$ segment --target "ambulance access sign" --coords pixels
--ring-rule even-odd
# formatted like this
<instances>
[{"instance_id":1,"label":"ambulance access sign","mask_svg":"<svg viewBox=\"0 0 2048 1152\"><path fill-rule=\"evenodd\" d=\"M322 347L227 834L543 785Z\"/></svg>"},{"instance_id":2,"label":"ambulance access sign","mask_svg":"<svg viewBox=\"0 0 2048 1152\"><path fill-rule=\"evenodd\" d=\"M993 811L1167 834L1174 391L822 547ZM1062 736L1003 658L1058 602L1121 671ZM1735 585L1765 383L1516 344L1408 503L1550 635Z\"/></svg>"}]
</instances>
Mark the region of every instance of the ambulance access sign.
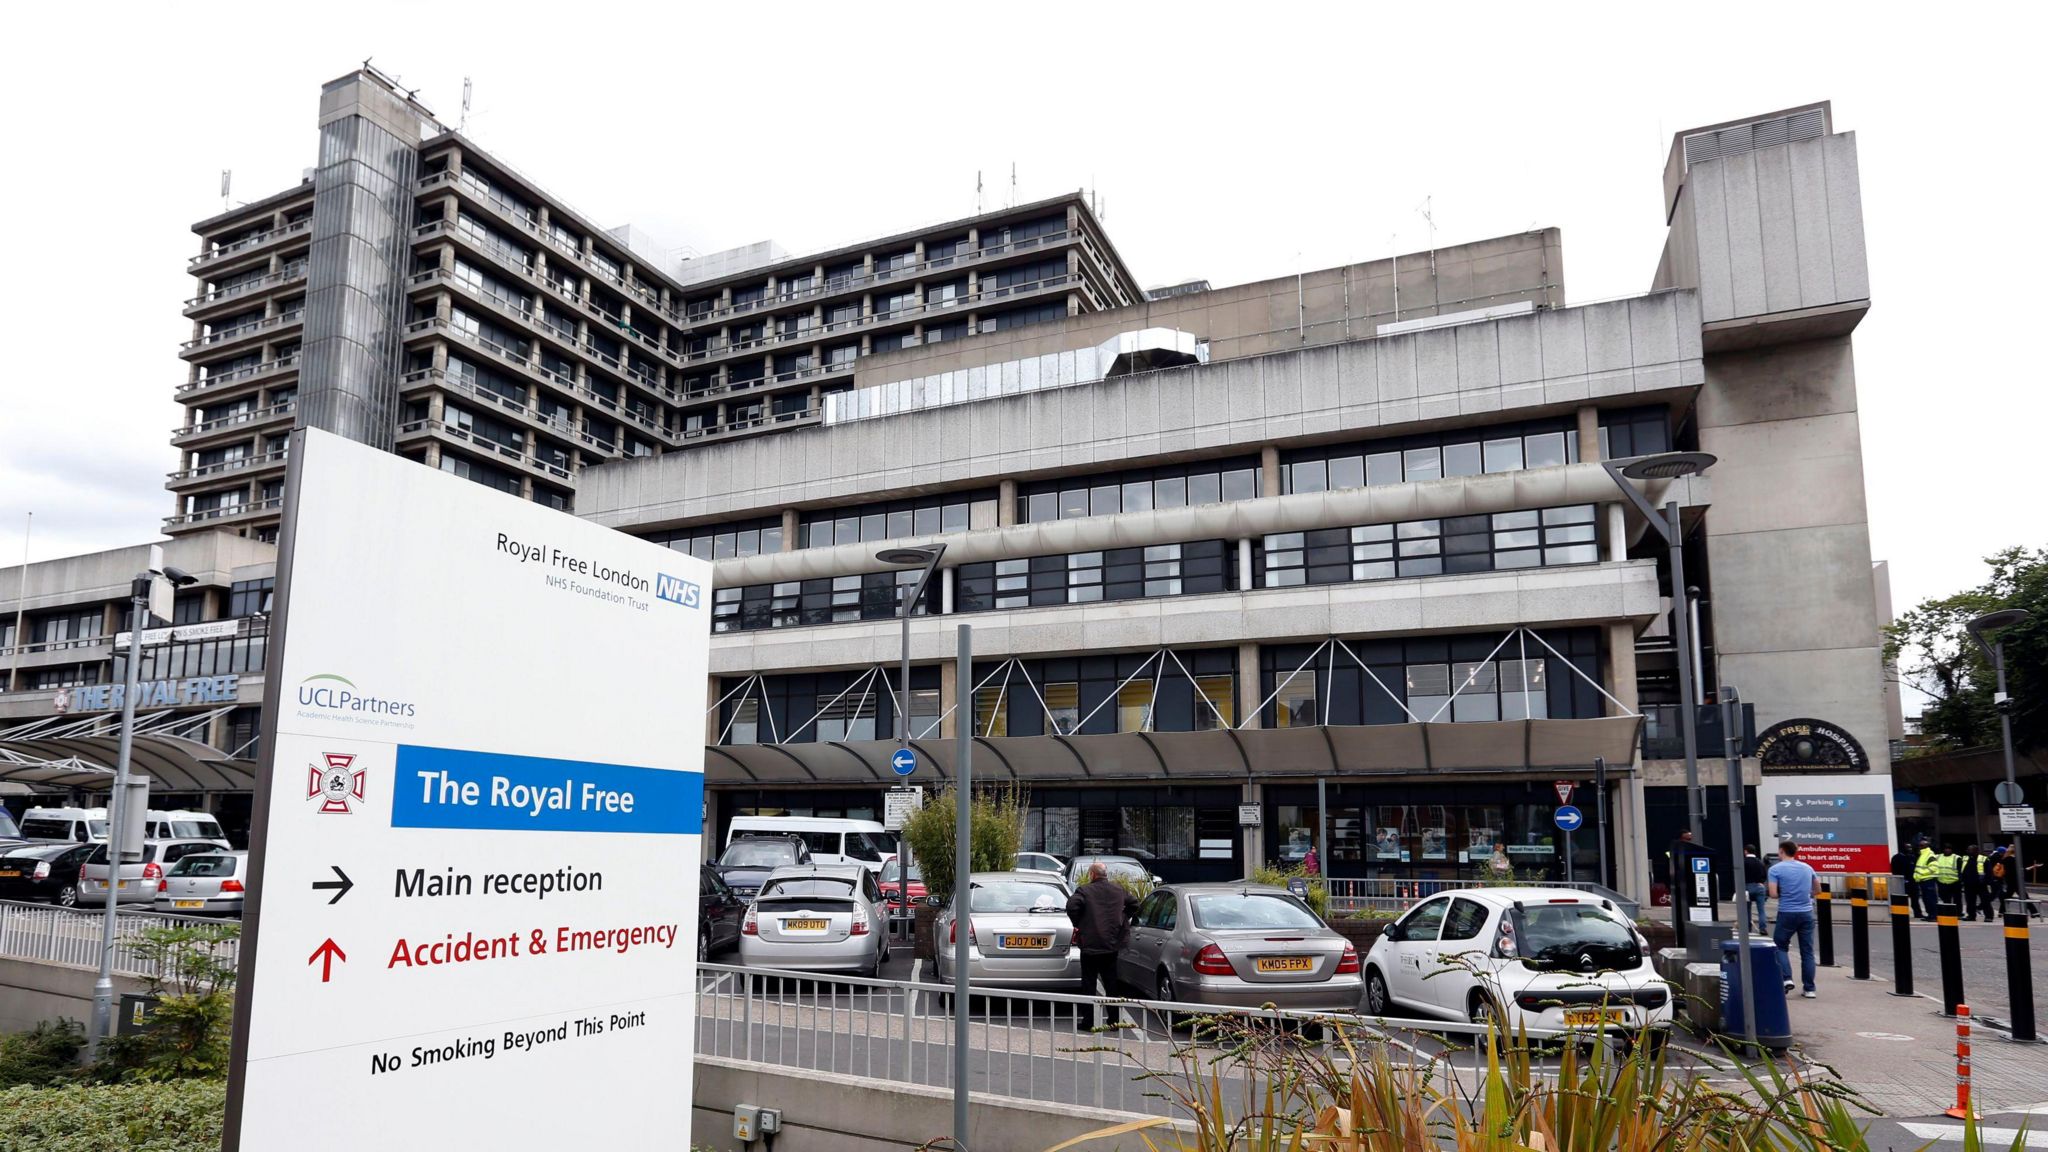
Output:
<instances>
[{"instance_id":1,"label":"ambulance access sign","mask_svg":"<svg viewBox=\"0 0 2048 1152\"><path fill-rule=\"evenodd\" d=\"M292 447L264 748L253 840L225 1149L669 1147L690 1115L700 823L709 565L322 432L300 431Z\"/></svg>"}]
</instances>

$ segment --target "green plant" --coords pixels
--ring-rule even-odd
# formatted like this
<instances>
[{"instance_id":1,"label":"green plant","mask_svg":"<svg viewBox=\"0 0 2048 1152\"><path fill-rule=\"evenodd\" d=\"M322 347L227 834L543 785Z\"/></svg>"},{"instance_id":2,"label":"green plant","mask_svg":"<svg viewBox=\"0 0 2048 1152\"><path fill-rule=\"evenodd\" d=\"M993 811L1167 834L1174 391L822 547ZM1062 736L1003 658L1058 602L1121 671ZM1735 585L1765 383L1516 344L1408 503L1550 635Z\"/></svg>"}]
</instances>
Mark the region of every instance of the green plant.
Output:
<instances>
[{"instance_id":1,"label":"green plant","mask_svg":"<svg viewBox=\"0 0 2048 1152\"><path fill-rule=\"evenodd\" d=\"M84 1029L80 1021L66 1020L42 1022L29 1031L0 1036L0 1087L52 1085L76 1078L78 1055L84 1044Z\"/></svg>"},{"instance_id":2,"label":"green plant","mask_svg":"<svg viewBox=\"0 0 2048 1152\"><path fill-rule=\"evenodd\" d=\"M1020 786L1002 785L975 790L970 807L969 845L971 869L976 872L1009 870L1013 865L1021 842L1028 795ZM903 826L902 837L914 854L930 895L941 902L951 899L954 885L956 800L952 788L936 791L927 803L912 813Z\"/></svg>"},{"instance_id":3,"label":"green plant","mask_svg":"<svg viewBox=\"0 0 2048 1152\"><path fill-rule=\"evenodd\" d=\"M0 1091L0 1147L15 1152L106 1152L115 1148L133 1152L215 1152L220 1146L225 1103L225 1082L197 1080L168 1084L86 1085L41 1088L19 1087Z\"/></svg>"},{"instance_id":4,"label":"green plant","mask_svg":"<svg viewBox=\"0 0 2048 1152\"><path fill-rule=\"evenodd\" d=\"M1330 919L1329 895L1327 886L1322 875L1308 873L1301 865L1297 864L1285 868L1269 865L1262 865L1252 870L1251 880L1256 884L1285 888L1291 880L1300 879L1306 881L1307 891L1304 899L1314 913L1326 922Z\"/></svg>"},{"instance_id":5,"label":"green plant","mask_svg":"<svg viewBox=\"0 0 2048 1152\"><path fill-rule=\"evenodd\" d=\"M236 967L226 946L240 936L238 923L185 924L144 929L132 949L149 964L149 993L158 1000L147 1031L108 1045L92 1075L99 1080L157 1081L222 1078L227 1074Z\"/></svg>"}]
</instances>

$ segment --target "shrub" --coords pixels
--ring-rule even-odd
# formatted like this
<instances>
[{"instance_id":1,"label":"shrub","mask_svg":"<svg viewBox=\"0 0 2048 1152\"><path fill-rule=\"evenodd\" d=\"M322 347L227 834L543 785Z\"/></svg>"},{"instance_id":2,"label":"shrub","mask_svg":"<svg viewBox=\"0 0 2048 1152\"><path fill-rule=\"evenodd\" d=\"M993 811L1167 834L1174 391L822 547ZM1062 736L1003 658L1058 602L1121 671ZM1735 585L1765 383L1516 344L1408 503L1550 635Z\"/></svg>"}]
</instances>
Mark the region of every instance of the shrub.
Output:
<instances>
[{"instance_id":1,"label":"shrub","mask_svg":"<svg viewBox=\"0 0 2048 1152\"><path fill-rule=\"evenodd\" d=\"M239 936L239 924L230 923L182 925L146 928L134 946L153 972L148 992L159 999L148 1031L108 1042L90 1075L99 1080L159 1081L226 1077L228 1066L236 970L224 946Z\"/></svg>"},{"instance_id":2,"label":"shrub","mask_svg":"<svg viewBox=\"0 0 2048 1152\"><path fill-rule=\"evenodd\" d=\"M44 1086L76 1079L78 1055L84 1044L83 1024L72 1019L41 1023L29 1031L0 1036L0 1088L20 1086Z\"/></svg>"},{"instance_id":3,"label":"shrub","mask_svg":"<svg viewBox=\"0 0 2048 1152\"><path fill-rule=\"evenodd\" d=\"M970 807L969 845L971 869L978 872L1012 869L1021 840L1028 797L1022 788L1008 786L976 789ZM954 885L956 802L953 789L939 790L906 820L901 837L911 848L931 896L939 901L951 900Z\"/></svg>"},{"instance_id":4,"label":"shrub","mask_svg":"<svg viewBox=\"0 0 2048 1152\"><path fill-rule=\"evenodd\" d=\"M225 1103L225 1083L220 1081L195 1080L164 1084L84 1085L43 1088L19 1087L0 1090L0 1147L15 1152L103 1152L115 1148L134 1152L214 1152L220 1147Z\"/></svg>"},{"instance_id":5,"label":"shrub","mask_svg":"<svg viewBox=\"0 0 2048 1152\"><path fill-rule=\"evenodd\" d=\"M1297 864L1286 868L1264 865L1253 870L1252 877L1254 883L1285 888L1292 879L1301 879L1307 882L1307 894L1305 899L1312 911L1327 923L1330 918L1328 889L1321 875L1307 873L1301 865Z\"/></svg>"}]
</instances>

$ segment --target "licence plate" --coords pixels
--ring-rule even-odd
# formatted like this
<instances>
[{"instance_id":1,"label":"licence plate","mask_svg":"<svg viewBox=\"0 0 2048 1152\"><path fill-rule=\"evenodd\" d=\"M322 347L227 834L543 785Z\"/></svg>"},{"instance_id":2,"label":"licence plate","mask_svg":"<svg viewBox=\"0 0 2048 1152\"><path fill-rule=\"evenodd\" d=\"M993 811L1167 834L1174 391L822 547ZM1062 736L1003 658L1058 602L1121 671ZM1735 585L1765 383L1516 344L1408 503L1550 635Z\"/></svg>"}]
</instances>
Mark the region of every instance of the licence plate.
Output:
<instances>
[{"instance_id":1,"label":"licence plate","mask_svg":"<svg viewBox=\"0 0 2048 1152\"><path fill-rule=\"evenodd\" d=\"M18 870L0 870L0 878L18 878L23 874Z\"/></svg>"},{"instance_id":2,"label":"licence plate","mask_svg":"<svg viewBox=\"0 0 2048 1152\"><path fill-rule=\"evenodd\" d=\"M1314 963L1311 957L1272 957L1256 959L1255 970L1262 973L1281 972L1299 972L1313 970Z\"/></svg>"},{"instance_id":3,"label":"licence plate","mask_svg":"<svg viewBox=\"0 0 2048 1152\"><path fill-rule=\"evenodd\" d=\"M173 906L179 908L203 908L205 904L205 900L173 900Z\"/></svg>"},{"instance_id":4,"label":"licence plate","mask_svg":"<svg viewBox=\"0 0 2048 1152\"><path fill-rule=\"evenodd\" d=\"M123 890L129 886L129 881L124 879L117 882L116 887Z\"/></svg>"},{"instance_id":5,"label":"licence plate","mask_svg":"<svg viewBox=\"0 0 2048 1152\"><path fill-rule=\"evenodd\" d=\"M999 935L998 946L1007 949L1049 949L1052 945L1053 939L1052 935Z\"/></svg>"},{"instance_id":6,"label":"licence plate","mask_svg":"<svg viewBox=\"0 0 2048 1152\"><path fill-rule=\"evenodd\" d=\"M1564 1022L1570 1026L1582 1026L1606 1023L1625 1023L1627 1019L1626 1010L1617 1008L1606 1009L1566 1009L1564 1013Z\"/></svg>"},{"instance_id":7,"label":"licence plate","mask_svg":"<svg viewBox=\"0 0 2048 1152\"><path fill-rule=\"evenodd\" d=\"M823 919L788 919L783 921L783 930L788 931L825 931L828 927L828 921Z\"/></svg>"}]
</instances>

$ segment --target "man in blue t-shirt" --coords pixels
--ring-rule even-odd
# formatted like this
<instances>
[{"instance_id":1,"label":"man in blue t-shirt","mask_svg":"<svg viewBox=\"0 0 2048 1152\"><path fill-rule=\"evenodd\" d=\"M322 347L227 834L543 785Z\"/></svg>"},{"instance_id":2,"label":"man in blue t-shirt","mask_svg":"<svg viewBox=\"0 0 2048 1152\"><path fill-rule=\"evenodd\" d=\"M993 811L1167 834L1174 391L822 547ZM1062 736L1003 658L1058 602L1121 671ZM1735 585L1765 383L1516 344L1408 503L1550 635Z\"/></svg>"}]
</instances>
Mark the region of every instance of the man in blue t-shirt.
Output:
<instances>
[{"instance_id":1,"label":"man in blue t-shirt","mask_svg":"<svg viewBox=\"0 0 2048 1152\"><path fill-rule=\"evenodd\" d=\"M1781 843L1779 849L1781 859L1767 870L1769 895L1779 900L1777 922L1773 937L1778 949L1778 964L1785 991L1789 994L1793 989L1788 944L1795 934L1799 943L1804 998L1816 998L1817 955L1816 951L1815 892L1816 879L1814 869L1797 858L1799 846L1788 840Z\"/></svg>"}]
</instances>

